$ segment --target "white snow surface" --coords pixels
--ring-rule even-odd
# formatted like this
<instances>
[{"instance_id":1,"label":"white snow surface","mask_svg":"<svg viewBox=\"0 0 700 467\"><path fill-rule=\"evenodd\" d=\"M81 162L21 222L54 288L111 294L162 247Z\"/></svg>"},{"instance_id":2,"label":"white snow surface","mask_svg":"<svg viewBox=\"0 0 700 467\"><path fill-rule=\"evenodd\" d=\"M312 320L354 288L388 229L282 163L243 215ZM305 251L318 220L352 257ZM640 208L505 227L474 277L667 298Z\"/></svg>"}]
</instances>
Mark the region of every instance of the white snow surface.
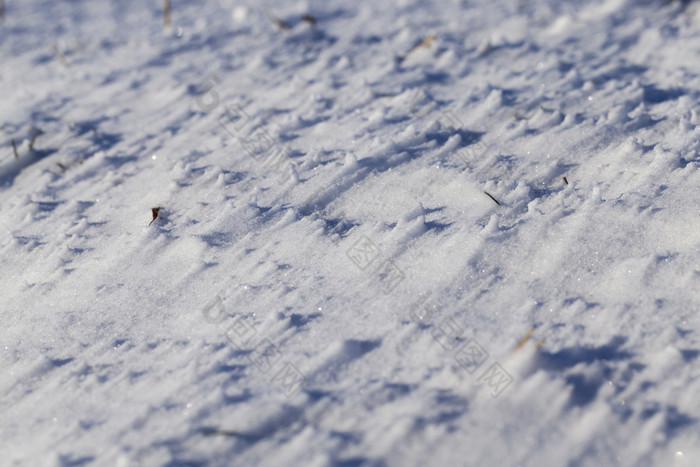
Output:
<instances>
[{"instance_id":1,"label":"white snow surface","mask_svg":"<svg viewBox=\"0 0 700 467\"><path fill-rule=\"evenodd\" d=\"M0 466L246 466L700 466L700 320L700 153L700 4L657 0L486 0L308 1L200 0L172 3L172 25L164 30L161 1L7 1L0 37Z\"/></svg>"}]
</instances>

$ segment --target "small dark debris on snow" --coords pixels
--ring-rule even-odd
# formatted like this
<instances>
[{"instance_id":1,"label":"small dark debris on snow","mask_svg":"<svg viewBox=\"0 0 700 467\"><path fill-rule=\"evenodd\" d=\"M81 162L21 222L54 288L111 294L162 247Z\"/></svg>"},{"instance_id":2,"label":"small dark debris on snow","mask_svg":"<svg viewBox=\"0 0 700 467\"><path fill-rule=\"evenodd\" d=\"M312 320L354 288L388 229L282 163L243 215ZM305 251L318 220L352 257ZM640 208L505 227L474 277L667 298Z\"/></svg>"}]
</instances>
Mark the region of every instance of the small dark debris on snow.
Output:
<instances>
[{"instance_id":1,"label":"small dark debris on snow","mask_svg":"<svg viewBox=\"0 0 700 467\"><path fill-rule=\"evenodd\" d=\"M268 16L276 25L279 29L286 30L290 30L291 28L288 24L274 15L269 9L270 8L265 8L266 12Z\"/></svg>"},{"instance_id":2,"label":"small dark debris on snow","mask_svg":"<svg viewBox=\"0 0 700 467\"><path fill-rule=\"evenodd\" d=\"M66 58L60 51L57 46L58 45L52 44L51 49L54 55L59 61L63 66L67 68L70 65Z\"/></svg>"},{"instance_id":3,"label":"small dark debris on snow","mask_svg":"<svg viewBox=\"0 0 700 467\"><path fill-rule=\"evenodd\" d=\"M415 44L411 49L407 51L404 55L397 58L398 62L401 63L408 58L408 56L417 50L423 47L429 47L437 37L433 34L430 35Z\"/></svg>"},{"instance_id":4,"label":"small dark debris on snow","mask_svg":"<svg viewBox=\"0 0 700 467\"><path fill-rule=\"evenodd\" d=\"M535 330L534 326L531 326L527 333L525 335L518 343L511 353L511 355L515 353L523 347L530 338Z\"/></svg>"},{"instance_id":5,"label":"small dark debris on snow","mask_svg":"<svg viewBox=\"0 0 700 467\"><path fill-rule=\"evenodd\" d=\"M19 158L18 152L17 151L16 144L14 139L12 139L11 142L13 150L13 151L15 158Z\"/></svg>"},{"instance_id":6,"label":"small dark debris on snow","mask_svg":"<svg viewBox=\"0 0 700 467\"><path fill-rule=\"evenodd\" d=\"M313 26L314 24L315 26L317 22L315 18L309 14L306 14L302 16L302 21L306 22Z\"/></svg>"},{"instance_id":7,"label":"small dark debris on snow","mask_svg":"<svg viewBox=\"0 0 700 467\"><path fill-rule=\"evenodd\" d=\"M490 194L488 192L484 191L484 193L488 196L498 205L502 204L497 200Z\"/></svg>"},{"instance_id":8,"label":"small dark debris on snow","mask_svg":"<svg viewBox=\"0 0 700 467\"><path fill-rule=\"evenodd\" d=\"M241 434L240 432L233 430L228 430L211 427L204 427L199 430L202 435L207 436L237 436Z\"/></svg>"},{"instance_id":9,"label":"small dark debris on snow","mask_svg":"<svg viewBox=\"0 0 700 467\"><path fill-rule=\"evenodd\" d=\"M171 4L170 0L164 0L163 11L163 27L165 28L169 28L171 24Z\"/></svg>"},{"instance_id":10,"label":"small dark debris on snow","mask_svg":"<svg viewBox=\"0 0 700 467\"><path fill-rule=\"evenodd\" d=\"M566 176L563 176L562 179L568 186L569 183Z\"/></svg>"},{"instance_id":11,"label":"small dark debris on snow","mask_svg":"<svg viewBox=\"0 0 700 467\"><path fill-rule=\"evenodd\" d=\"M161 208L162 207L155 207L153 208L152 209L152 216L153 216L152 220L149 224L149 226L158 218L159 212Z\"/></svg>"},{"instance_id":12,"label":"small dark debris on snow","mask_svg":"<svg viewBox=\"0 0 700 467\"><path fill-rule=\"evenodd\" d=\"M29 150L33 150L33 147L38 137L39 136L43 133L40 129L36 129L34 134L29 144Z\"/></svg>"}]
</instances>

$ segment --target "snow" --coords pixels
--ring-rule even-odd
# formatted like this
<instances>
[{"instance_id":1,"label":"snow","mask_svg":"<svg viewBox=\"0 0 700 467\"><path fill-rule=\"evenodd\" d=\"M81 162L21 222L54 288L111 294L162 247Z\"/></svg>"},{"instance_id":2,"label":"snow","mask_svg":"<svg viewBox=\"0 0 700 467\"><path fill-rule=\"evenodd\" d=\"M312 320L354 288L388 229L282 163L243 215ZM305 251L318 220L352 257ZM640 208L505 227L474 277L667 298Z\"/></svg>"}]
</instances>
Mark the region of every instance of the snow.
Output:
<instances>
[{"instance_id":1,"label":"snow","mask_svg":"<svg viewBox=\"0 0 700 467\"><path fill-rule=\"evenodd\" d=\"M699 354L700 246L699 188L700 6L695 2L651 0L522 1L404 0L395 2L273 1L264 7L251 0L172 2L172 27L162 30L162 2L57 2L8 2L0 28L0 322L0 465L310 465L572 465L700 466Z\"/></svg>"}]
</instances>

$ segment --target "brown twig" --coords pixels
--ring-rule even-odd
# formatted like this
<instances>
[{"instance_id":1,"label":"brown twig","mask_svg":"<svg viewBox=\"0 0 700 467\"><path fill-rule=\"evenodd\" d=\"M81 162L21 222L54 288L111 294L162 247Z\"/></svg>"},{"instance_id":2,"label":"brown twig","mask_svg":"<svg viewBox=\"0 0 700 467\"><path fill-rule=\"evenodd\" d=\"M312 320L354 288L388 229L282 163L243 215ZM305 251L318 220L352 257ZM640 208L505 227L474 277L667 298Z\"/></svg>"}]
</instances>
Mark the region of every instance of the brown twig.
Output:
<instances>
[{"instance_id":1,"label":"brown twig","mask_svg":"<svg viewBox=\"0 0 700 467\"><path fill-rule=\"evenodd\" d=\"M404 61L411 54L417 50L423 47L427 47L431 45L436 38L435 34L431 34L425 38L417 43L410 49L401 57L400 56L399 61Z\"/></svg>"},{"instance_id":2,"label":"brown twig","mask_svg":"<svg viewBox=\"0 0 700 467\"><path fill-rule=\"evenodd\" d=\"M534 331L535 327L531 327L526 334L519 342L516 346L511 353L511 355L521 349L529 339Z\"/></svg>"},{"instance_id":3,"label":"brown twig","mask_svg":"<svg viewBox=\"0 0 700 467\"><path fill-rule=\"evenodd\" d=\"M67 68L69 65L69 63L63 54L59 51L58 47L54 44L51 47L53 53L56 58L60 61L63 66Z\"/></svg>"},{"instance_id":4,"label":"brown twig","mask_svg":"<svg viewBox=\"0 0 700 467\"><path fill-rule=\"evenodd\" d=\"M266 13L271 20L275 23L277 27L283 30L288 30L292 28L287 23L280 19L271 12L269 8L265 8Z\"/></svg>"},{"instance_id":5,"label":"brown twig","mask_svg":"<svg viewBox=\"0 0 700 467\"><path fill-rule=\"evenodd\" d=\"M302 17L302 21L306 22L313 26L316 25L317 21L314 17L309 14L304 14Z\"/></svg>"},{"instance_id":6,"label":"brown twig","mask_svg":"<svg viewBox=\"0 0 700 467\"><path fill-rule=\"evenodd\" d=\"M484 191L484 193L488 196L498 205L502 204L497 200L490 194L488 192Z\"/></svg>"},{"instance_id":7,"label":"brown twig","mask_svg":"<svg viewBox=\"0 0 700 467\"><path fill-rule=\"evenodd\" d=\"M28 146L30 151L34 150L33 149L33 147L38 137L38 136L42 134L42 131L38 129L37 129Z\"/></svg>"},{"instance_id":8,"label":"brown twig","mask_svg":"<svg viewBox=\"0 0 700 467\"><path fill-rule=\"evenodd\" d=\"M207 427L202 429L201 431L204 436L238 436L242 434L239 431L233 430L228 430L215 428L211 428Z\"/></svg>"},{"instance_id":9,"label":"brown twig","mask_svg":"<svg viewBox=\"0 0 700 467\"><path fill-rule=\"evenodd\" d=\"M563 176L562 179L568 186L569 183L566 176Z\"/></svg>"},{"instance_id":10,"label":"brown twig","mask_svg":"<svg viewBox=\"0 0 700 467\"><path fill-rule=\"evenodd\" d=\"M164 0L163 13L163 25L164 29L170 27L171 23L171 1L169 0Z\"/></svg>"}]
</instances>

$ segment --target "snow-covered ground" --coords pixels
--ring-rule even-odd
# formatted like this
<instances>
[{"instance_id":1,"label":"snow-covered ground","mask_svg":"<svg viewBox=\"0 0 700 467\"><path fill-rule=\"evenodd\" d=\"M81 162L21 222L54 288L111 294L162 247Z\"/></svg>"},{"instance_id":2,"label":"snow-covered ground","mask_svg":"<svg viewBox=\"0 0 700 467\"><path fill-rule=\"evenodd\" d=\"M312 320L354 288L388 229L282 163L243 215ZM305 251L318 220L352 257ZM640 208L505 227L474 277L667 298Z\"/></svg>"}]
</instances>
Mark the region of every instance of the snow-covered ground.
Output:
<instances>
[{"instance_id":1,"label":"snow-covered ground","mask_svg":"<svg viewBox=\"0 0 700 467\"><path fill-rule=\"evenodd\" d=\"M201 0L172 2L172 26L163 31L162 1L7 1L0 33L0 466L59 466L97 465L514 466L700 466L700 212L700 4L666 0L530 0L268 1Z\"/></svg>"}]
</instances>

